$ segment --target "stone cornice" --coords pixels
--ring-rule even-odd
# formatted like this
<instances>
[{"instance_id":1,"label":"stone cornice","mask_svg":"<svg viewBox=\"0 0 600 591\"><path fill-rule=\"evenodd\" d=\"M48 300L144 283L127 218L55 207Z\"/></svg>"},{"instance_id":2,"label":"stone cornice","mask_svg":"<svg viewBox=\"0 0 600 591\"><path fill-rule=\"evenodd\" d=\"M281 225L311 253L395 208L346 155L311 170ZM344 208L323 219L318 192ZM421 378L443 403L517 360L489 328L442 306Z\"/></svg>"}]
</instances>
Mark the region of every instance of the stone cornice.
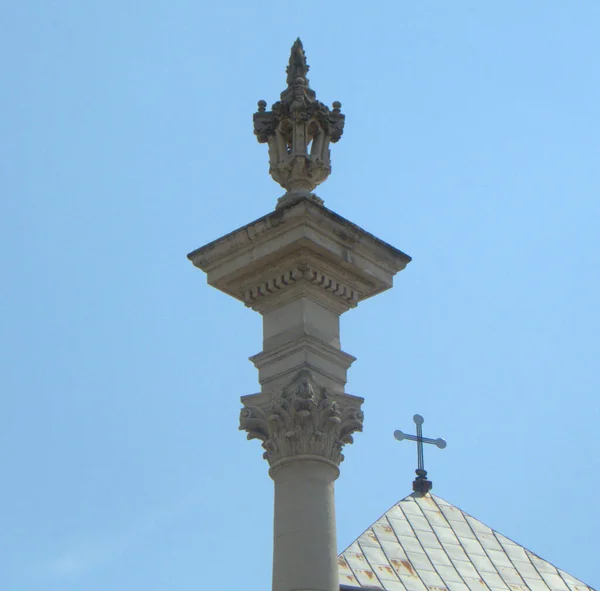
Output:
<instances>
[{"instance_id":1,"label":"stone cornice","mask_svg":"<svg viewBox=\"0 0 600 591\"><path fill-rule=\"evenodd\" d=\"M360 243L370 258L390 264L396 272L400 271L412 260L410 256L399 250L336 213L306 197L288 207L276 210L191 252L187 256L192 263L206 272L210 270L213 264L225 256L232 255L252 244L258 244L266 234L271 235L282 224L301 217L306 213L311 219L318 219L320 225L327 225L342 247L351 248ZM278 233L286 232L290 226L279 228Z\"/></svg>"},{"instance_id":2,"label":"stone cornice","mask_svg":"<svg viewBox=\"0 0 600 591\"><path fill-rule=\"evenodd\" d=\"M363 414L360 407L364 399L346 394L332 393L319 386L309 370L301 370L289 385L278 392L264 393L242 397L243 408L240 415L240 429L248 432L247 439L260 439L265 452L263 456L271 466L287 458L298 458L308 456L317 456L337 466L343 461L342 449L345 444L353 442L352 434L357 431L362 431Z\"/></svg>"},{"instance_id":3,"label":"stone cornice","mask_svg":"<svg viewBox=\"0 0 600 591\"><path fill-rule=\"evenodd\" d=\"M333 212L307 199L303 199L293 205L275 211L189 254L188 258L198 267L207 272L210 284L236 298L248 303L248 290L265 291L259 283L277 280L281 285L287 280L285 274L293 271L294 266L304 262L298 260L300 251L307 252L321 262L303 261L314 266L314 271L326 275L339 284L348 283L340 274L356 279L360 285L340 285L341 293L346 287L346 297L352 307L359 301L377 294L391 287L393 275L404 268L411 259L410 257ZM353 295L347 290L355 290ZM255 279L260 276L258 285Z\"/></svg>"}]
</instances>

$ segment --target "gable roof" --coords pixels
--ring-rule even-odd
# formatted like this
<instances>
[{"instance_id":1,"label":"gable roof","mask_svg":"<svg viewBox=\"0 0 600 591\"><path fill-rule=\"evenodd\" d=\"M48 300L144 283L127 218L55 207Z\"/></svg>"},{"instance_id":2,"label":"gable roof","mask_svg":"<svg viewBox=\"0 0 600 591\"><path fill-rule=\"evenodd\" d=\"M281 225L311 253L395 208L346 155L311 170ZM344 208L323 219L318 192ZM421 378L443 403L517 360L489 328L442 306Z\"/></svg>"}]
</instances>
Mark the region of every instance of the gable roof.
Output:
<instances>
[{"instance_id":1,"label":"gable roof","mask_svg":"<svg viewBox=\"0 0 600 591\"><path fill-rule=\"evenodd\" d=\"M413 493L396 504L379 519L345 550L338 557L340 584L346 586L367 587L389 591L593 591L589 586L569 575L435 495L429 494Z\"/></svg>"}]
</instances>

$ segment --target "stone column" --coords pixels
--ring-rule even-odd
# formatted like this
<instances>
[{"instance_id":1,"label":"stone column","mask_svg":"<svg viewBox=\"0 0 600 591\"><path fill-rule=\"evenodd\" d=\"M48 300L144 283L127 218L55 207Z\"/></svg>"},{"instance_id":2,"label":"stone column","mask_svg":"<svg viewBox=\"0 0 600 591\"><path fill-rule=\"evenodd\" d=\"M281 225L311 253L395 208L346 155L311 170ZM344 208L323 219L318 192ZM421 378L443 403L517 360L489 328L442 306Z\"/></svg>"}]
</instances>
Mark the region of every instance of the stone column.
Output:
<instances>
[{"instance_id":1,"label":"stone column","mask_svg":"<svg viewBox=\"0 0 600 591\"><path fill-rule=\"evenodd\" d=\"M326 591L339 589L334 494L334 481L339 473L338 468L322 461L302 458L281 464L270 472L275 484L273 591L297 589L321 590Z\"/></svg>"},{"instance_id":2,"label":"stone column","mask_svg":"<svg viewBox=\"0 0 600 591\"><path fill-rule=\"evenodd\" d=\"M275 486L273 591L339 591L334 496L334 482L339 474L343 446L352 442L352 433L362 430L362 398L345 393L346 373L355 358L340 349L339 316L362 301L392 287L392 276L405 267L411 258L309 198L301 198L187 255L194 265L207 272L209 284L240 300L263 315L263 351L250 358L259 370L260 393L243 396L239 428L248 432L248 438L261 440Z\"/></svg>"},{"instance_id":3,"label":"stone column","mask_svg":"<svg viewBox=\"0 0 600 591\"><path fill-rule=\"evenodd\" d=\"M261 394L242 397L245 407L241 413L240 427L248 432L248 437L262 440L266 458L270 465L269 473L275 484L273 591L308 590L333 591L338 589L337 552L334 495L334 482L339 474L338 466L343 458L341 451L343 445L352 441L352 432L362 430L363 412L359 409L363 399L345 394L332 394L320 387L309 369L302 369L291 384L278 394Z\"/></svg>"}]
</instances>

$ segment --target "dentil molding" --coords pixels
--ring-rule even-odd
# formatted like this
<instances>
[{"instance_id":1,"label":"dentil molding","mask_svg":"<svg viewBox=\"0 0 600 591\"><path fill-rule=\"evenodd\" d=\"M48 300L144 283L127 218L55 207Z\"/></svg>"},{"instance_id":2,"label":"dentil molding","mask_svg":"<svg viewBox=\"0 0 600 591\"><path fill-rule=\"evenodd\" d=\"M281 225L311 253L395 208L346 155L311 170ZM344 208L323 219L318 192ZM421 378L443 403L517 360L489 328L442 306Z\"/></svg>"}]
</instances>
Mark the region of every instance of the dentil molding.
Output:
<instances>
[{"instance_id":1,"label":"dentil molding","mask_svg":"<svg viewBox=\"0 0 600 591\"><path fill-rule=\"evenodd\" d=\"M245 289L243 298L245 305L260 311L266 303L266 299L278 299L284 292L301 285L314 286L339 303L343 305L344 310L357 305L361 297L361 292L349 284L316 267L308 262L298 262L289 269L273 275L267 279L263 279Z\"/></svg>"}]
</instances>

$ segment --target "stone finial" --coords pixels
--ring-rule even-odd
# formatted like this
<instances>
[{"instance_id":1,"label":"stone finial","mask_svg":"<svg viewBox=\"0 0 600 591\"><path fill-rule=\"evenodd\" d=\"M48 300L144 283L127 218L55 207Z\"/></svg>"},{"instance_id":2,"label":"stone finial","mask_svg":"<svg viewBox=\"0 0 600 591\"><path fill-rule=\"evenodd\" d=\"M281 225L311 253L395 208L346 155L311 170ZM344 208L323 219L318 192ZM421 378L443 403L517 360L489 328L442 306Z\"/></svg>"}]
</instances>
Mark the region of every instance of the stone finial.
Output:
<instances>
[{"instance_id":1,"label":"stone finial","mask_svg":"<svg viewBox=\"0 0 600 591\"><path fill-rule=\"evenodd\" d=\"M297 39L292 47L287 71L287 88L280 94L280 101L273 104L271 111L266 111L266 102L262 100L258 102L258 110L254 115L254 131L259 143L267 143L269 148L270 173L273 179L286 189L286 193L278 201L277 208L284 207L304 198L309 198L319 203L323 202L311 192L330 175L331 169L329 144L339 140L343 132L345 117L341 112L341 103L334 101L332 110L316 99L316 93L310 88L307 76L309 68L301 41Z\"/></svg>"},{"instance_id":2,"label":"stone finial","mask_svg":"<svg viewBox=\"0 0 600 591\"><path fill-rule=\"evenodd\" d=\"M287 77L288 90L293 87L295 82L300 78L304 79L304 84L308 89L309 81L306 75L308 73L309 67L306 62L306 58L302 43L298 37L292 46L288 66L286 69ZM315 92L309 89L313 99L315 98Z\"/></svg>"},{"instance_id":3,"label":"stone finial","mask_svg":"<svg viewBox=\"0 0 600 591\"><path fill-rule=\"evenodd\" d=\"M258 394L242 397L243 407L240 416L240 429L248 432L248 439L260 439L265 450L263 456L273 468L278 461L299 456L317 456L337 466L343 461L342 448L345 444L353 442L352 433L362 430L363 412L359 409L364 399L346 394L332 393L318 386L311 372L307 370L301 370L290 384L274 395Z\"/></svg>"}]
</instances>

